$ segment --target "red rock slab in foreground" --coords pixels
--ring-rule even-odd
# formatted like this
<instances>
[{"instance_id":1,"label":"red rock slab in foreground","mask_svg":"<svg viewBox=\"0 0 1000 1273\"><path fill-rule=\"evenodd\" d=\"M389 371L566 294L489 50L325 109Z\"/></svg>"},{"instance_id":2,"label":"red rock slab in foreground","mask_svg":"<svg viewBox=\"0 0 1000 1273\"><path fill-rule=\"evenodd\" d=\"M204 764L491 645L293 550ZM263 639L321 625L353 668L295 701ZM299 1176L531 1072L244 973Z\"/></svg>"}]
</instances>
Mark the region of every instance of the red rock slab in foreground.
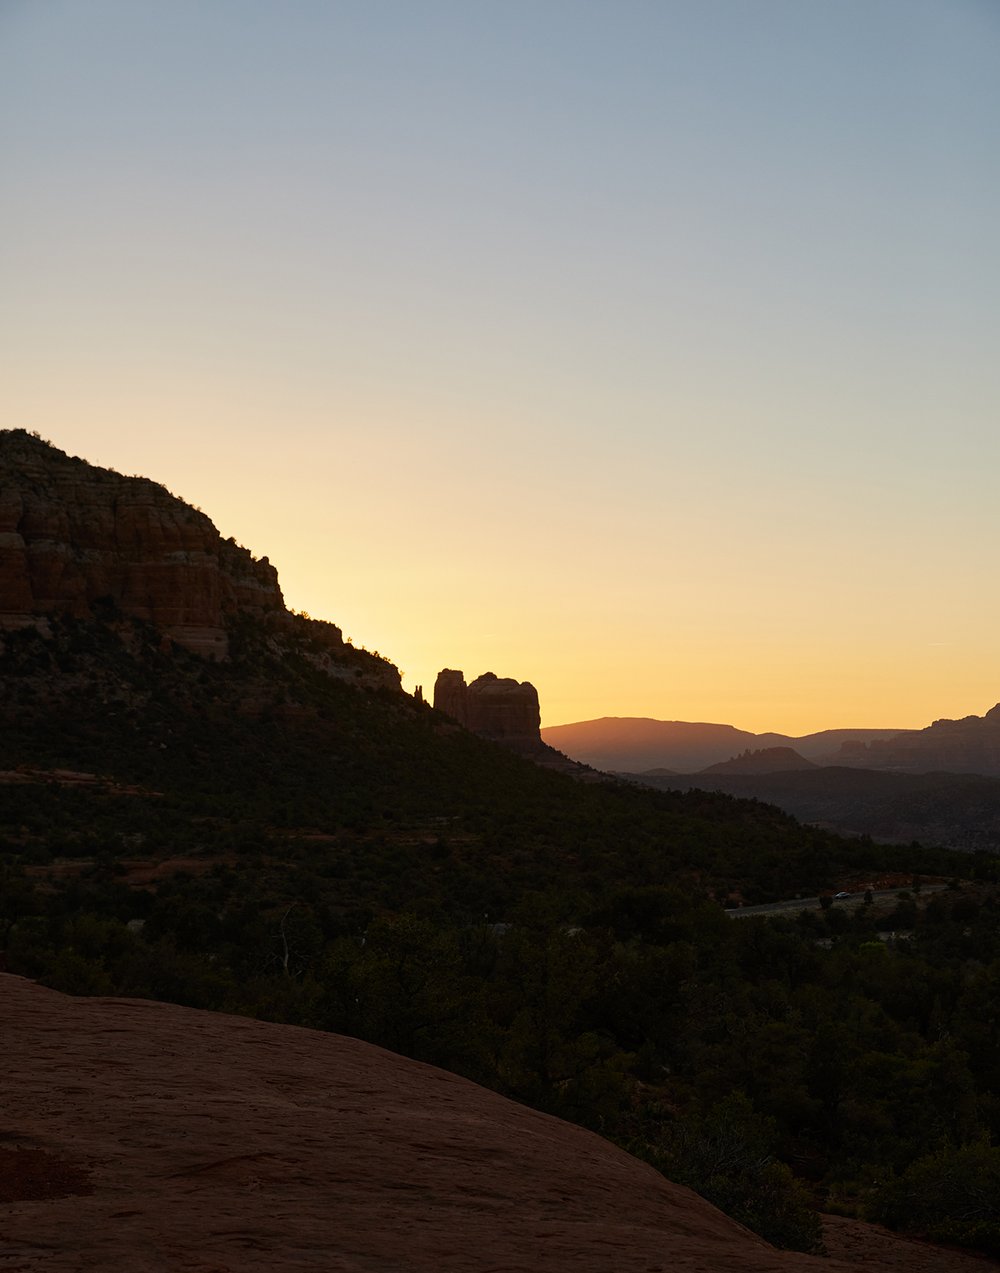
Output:
<instances>
[{"instance_id":1,"label":"red rock slab in foreground","mask_svg":"<svg viewBox=\"0 0 1000 1273\"><path fill-rule=\"evenodd\" d=\"M519 1105L457 1077L349 1038L156 1003L121 999L73 999L16 977L0 975L0 1008L5 1074L0 1147L45 1154L48 1185L0 1212L0 1268L33 1272L113 1269L118 1273L245 1273L314 1270L329 1273L665 1273L738 1269L743 1273L839 1273L858 1264L777 1252L694 1195L591 1133ZM888 1262L877 1266L929 1270L961 1267Z\"/></svg>"}]
</instances>

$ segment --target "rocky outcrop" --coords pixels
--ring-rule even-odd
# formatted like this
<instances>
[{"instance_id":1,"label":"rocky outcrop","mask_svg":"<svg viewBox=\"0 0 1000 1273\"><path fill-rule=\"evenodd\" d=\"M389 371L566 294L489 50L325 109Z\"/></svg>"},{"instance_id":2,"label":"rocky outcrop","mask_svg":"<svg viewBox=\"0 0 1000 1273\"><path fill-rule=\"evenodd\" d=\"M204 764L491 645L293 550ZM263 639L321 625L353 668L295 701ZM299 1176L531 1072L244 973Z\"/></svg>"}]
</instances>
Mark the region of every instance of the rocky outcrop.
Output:
<instances>
[{"instance_id":1,"label":"rocky outcrop","mask_svg":"<svg viewBox=\"0 0 1000 1273\"><path fill-rule=\"evenodd\" d=\"M844 1273L863 1266L875 1273L959 1273L981 1267L981 1257L940 1250L842 1219L828 1235L833 1260L777 1251L701 1199L591 1132L527 1108L434 1067L413 1062L352 1038L141 1000L71 997L0 973L0 1028L4 1042L4 1116L0 1134L0 1200L4 1205L2 1253L11 1268L59 1273L117 1269L138 1273L183 1270L252 1273L478 1273L529 1269L539 1273L703 1273L739 1267L745 1273Z\"/></svg>"},{"instance_id":2,"label":"rocky outcrop","mask_svg":"<svg viewBox=\"0 0 1000 1273\"><path fill-rule=\"evenodd\" d=\"M285 616L271 643L279 653L288 651L290 643L294 645L295 651L327 676L358 688L371 689L386 689L396 692L402 692L400 672L397 667L379 654L357 648L343 640L341 629L332 623L293 613Z\"/></svg>"},{"instance_id":3,"label":"rocky outcrop","mask_svg":"<svg viewBox=\"0 0 1000 1273\"><path fill-rule=\"evenodd\" d=\"M258 560L231 538L224 540L210 519L153 481L95 467L22 430L0 431L0 630L33 626L48 634L55 619L140 620L160 629L166 646L173 642L212 660L229 657L231 625L242 618L262 622L270 629L278 656L291 646L326 674L357 687L400 690L400 673L389 661L346 644L337 625L286 611L276 571L265 556Z\"/></svg>"},{"instance_id":4,"label":"rocky outcrop","mask_svg":"<svg viewBox=\"0 0 1000 1273\"><path fill-rule=\"evenodd\" d=\"M587 765L571 759L546 743L541 738L539 701L537 691L531 683L498 677L489 671L467 685L463 672L445 668L439 673L435 684L433 706L481 737L498 743L542 767L565 773L581 781L609 781L608 775L597 773Z\"/></svg>"},{"instance_id":5,"label":"rocky outcrop","mask_svg":"<svg viewBox=\"0 0 1000 1273\"><path fill-rule=\"evenodd\" d=\"M528 682L518 682L510 678L498 678L493 672L487 672L467 685L461 671L446 669L438 674L434 694L434 706L479 735L521 750L541 748L540 727L540 711L537 690Z\"/></svg>"},{"instance_id":6,"label":"rocky outcrop","mask_svg":"<svg viewBox=\"0 0 1000 1273\"><path fill-rule=\"evenodd\" d=\"M36 623L52 614L84 619L104 610L147 621L187 648L213 658L227 656L227 620L239 614L260 618L285 614L276 571L266 558L256 560L232 539L224 540L209 518L149 479L125 476L69 456L31 434L18 430L0 432L0 625L10 627Z\"/></svg>"},{"instance_id":7,"label":"rocky outcrop","mask_svg":"<svg viewBox=\"0 0 1000 1273\"><path fill-rule=\"evenodd\" d=\"M469 727L468 716L468 691L463 672L444 668L438 675L435 684L433 706L464 726Z\"/></svg>"},{"instance_id":8,"label":"rocky outcrop","mask_svg":"<svg viewBox=\"0 0 1000 1273\"><path fill-rule=\"evenodd\" d=\"M529 682L518 682L510 678L499 678L490 671L473 680L468 687L468 708L470 728L484 737L522 744L540 744L540 710L537 689Z\"/></svg>"}]
</instances>

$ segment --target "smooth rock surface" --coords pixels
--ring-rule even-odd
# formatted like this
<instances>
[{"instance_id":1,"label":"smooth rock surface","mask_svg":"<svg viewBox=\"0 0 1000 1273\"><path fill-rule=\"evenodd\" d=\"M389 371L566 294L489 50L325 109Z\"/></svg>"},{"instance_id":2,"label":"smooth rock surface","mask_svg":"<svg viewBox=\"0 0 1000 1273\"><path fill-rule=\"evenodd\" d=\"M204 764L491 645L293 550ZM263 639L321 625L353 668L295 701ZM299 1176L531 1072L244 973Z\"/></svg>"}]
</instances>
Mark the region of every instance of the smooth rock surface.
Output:
<instances>
[{"instance_id":1,"label":"smooth rock surface","mask_svg":"<svg viewBox=\"0 0 1000 1273\"><path fill-rule=\"evenodd\" d=\"M713 1273L726 1268L748 1273L840 1273L851 1268L910 1270L915 1273L984 1268L975 1257L943 1252L844 1221L839 1246L860 1251L859 1262L778 1253L702 1200L593 1134L516 1104L460 1078L348 1038L144 1001L116 999L74 999L9 975L0 975L0 1010L5 1072L0 1164L20 1197L4 1206L0 1226L0 1267L26 1273L91 1270L125 1273L255 1273L312 1270L328 1273ZM864 1234L881 1234L877 1259Z\"/></svg>"}]
</instances>

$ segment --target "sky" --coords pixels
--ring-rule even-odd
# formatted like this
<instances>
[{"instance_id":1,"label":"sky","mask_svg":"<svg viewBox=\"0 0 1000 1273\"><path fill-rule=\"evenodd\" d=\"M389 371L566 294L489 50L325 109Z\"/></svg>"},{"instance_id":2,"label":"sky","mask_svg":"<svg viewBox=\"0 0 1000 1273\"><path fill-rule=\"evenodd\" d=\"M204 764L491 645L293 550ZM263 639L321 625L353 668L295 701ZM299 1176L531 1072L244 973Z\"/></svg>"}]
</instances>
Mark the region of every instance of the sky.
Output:
<instances>
[{"instance_id":1,"label":"sky","mask_svg":"<svg viewBox=\"0 0 1000 1273\"><path fill-rule=\"evenodd\" d=\"M717 722L794 734L835 727L906 728L986 710L1000 699L1000 73L1000 4L995 0L28 0L0 0L0 426L32 429L73 455L160 481L278 569L287 605L337 623L355 643L388 655L427 696L441 667L532 681L547 725L614 715Z\"/></svg>"}]
</instances>

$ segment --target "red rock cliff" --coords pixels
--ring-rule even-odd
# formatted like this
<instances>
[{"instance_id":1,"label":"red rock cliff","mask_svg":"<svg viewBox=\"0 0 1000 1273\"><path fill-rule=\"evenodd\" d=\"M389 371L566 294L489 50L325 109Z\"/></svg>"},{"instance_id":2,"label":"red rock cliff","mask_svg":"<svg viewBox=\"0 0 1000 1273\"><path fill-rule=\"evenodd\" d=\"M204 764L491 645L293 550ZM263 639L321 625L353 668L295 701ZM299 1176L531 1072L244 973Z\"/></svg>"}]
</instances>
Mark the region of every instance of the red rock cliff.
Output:
<instances>
[{"instance_id":1,"label":"red rock cliff","mask_svg":"<svg viewBox=\"0 0 1000 1273\"><path fill-rule=\"evenodd\" d=\"M53 614L90 617L96 603L110 602L125 615L152 623L178 642L199 654L217 658L227 656L226 620L241 613L260 618L285 612L276 572L266 558L257 560L231 539L224 541L209 518L148 479L124 476L71 457L23 430L0 431L0 626L23 626Z\"/></svg>"},{"instance_id":2,"label":"red rock cliff","mask_svg":"<svg viewBox=\"0 0 1000 1273\"><path fill-rule=\"evenodd\" d=\"M500 678L488 671L467 686L462 672L445 668L437 677L434 694L434 706L481 736L505 743L521 750L541 747L540 730L540 711L537 690L528 682L520 683L510 678Z\"/></svg>"},{"instance_id":3,"label":"red rock cliff","mask_svg":"<svg viewBox=\"0 0 1000 1273\"><path fill-rule=\"evenodd\" d=\"M443 669L438 675L435 683L433 704L436 709L441 711L468 728L468 691L463 672L451 669Z\"/></svg>"}]
</instances>

